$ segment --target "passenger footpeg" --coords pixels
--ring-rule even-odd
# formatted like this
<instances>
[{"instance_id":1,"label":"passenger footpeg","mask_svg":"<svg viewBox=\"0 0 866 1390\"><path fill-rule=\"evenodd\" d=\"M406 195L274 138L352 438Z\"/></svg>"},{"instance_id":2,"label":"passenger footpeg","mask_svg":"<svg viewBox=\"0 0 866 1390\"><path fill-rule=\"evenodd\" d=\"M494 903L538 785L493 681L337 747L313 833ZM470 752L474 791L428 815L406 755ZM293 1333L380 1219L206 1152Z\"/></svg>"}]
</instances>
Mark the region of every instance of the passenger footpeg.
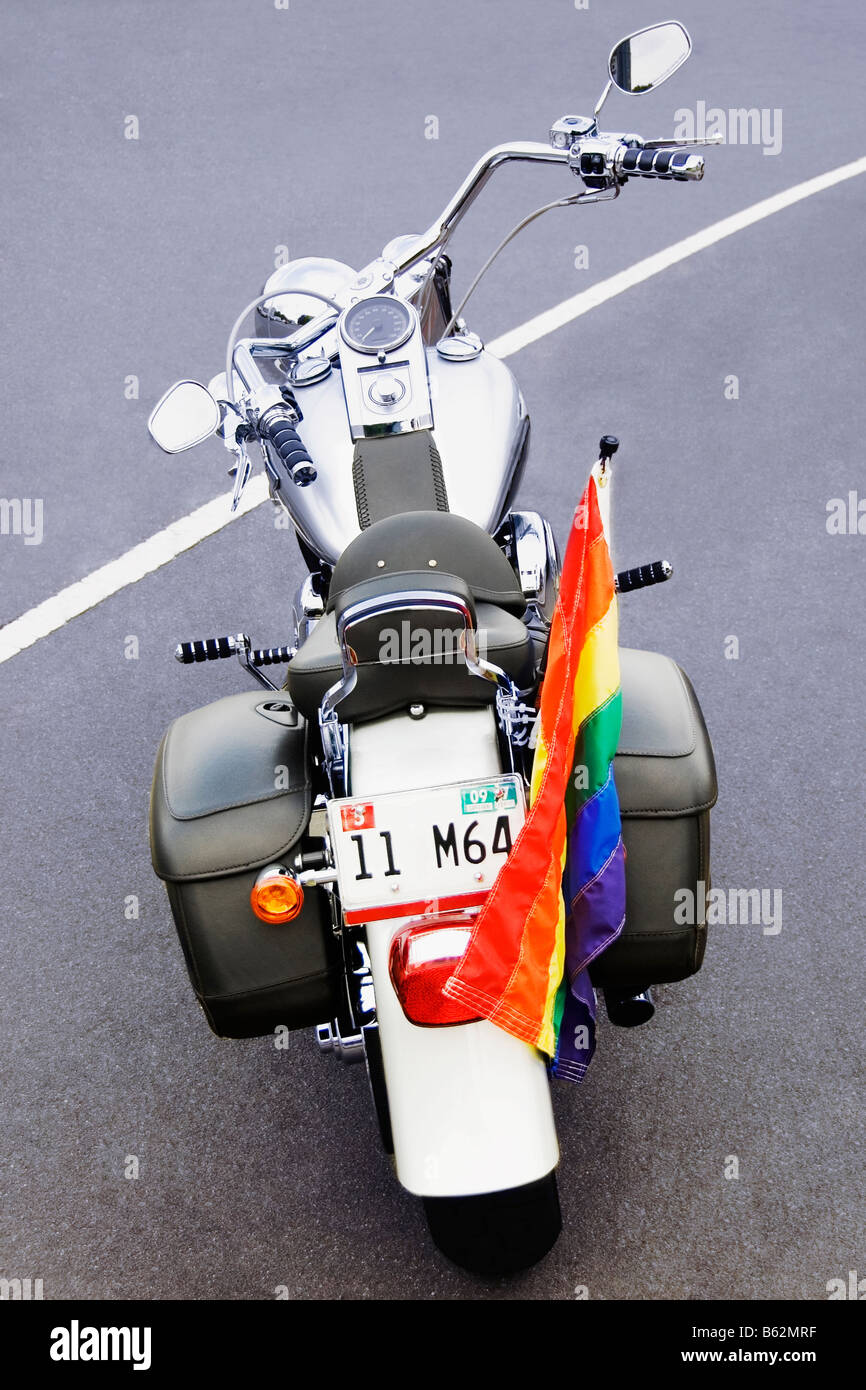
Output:
<instances>
[{"instance_id":1,"label":"passenger footpeg","mask_svg":"<svg viewBox=\"0 0 866 1390\"><path fill-rule=\"evenodd\" d=\"M285 646L268 649L251 650L249 637L245 634L196 640L179 643L175 650L175 658L184 665L211 660L225 659L247 650L252 664L256 666L267 665L290 661L293 654L291 648Z\"/></svg>"},{"instance_id":2,"label":"passenger footpeg","mask_svg":"<svg viewBox=\"0 0 866 1390\"><path fill-rule=\"evenodd\" d=\"M672 565L666 560L660 560L646 565L619 572L615 577L614 584L615 590L619 593L624 593L663 582L669 579L673 572Z\"/></svg>"},{"instance_id":3,"label":"passenger footpeg","mask_svg":"<svg viewBox=\"0 0 866 1390\"><path fill-rule=\"evenodd\" d=\"M266 649L251 649L251 640L247 634L241 633L236 635L196 640L179 643L174 652L176 660L182 664L189 664L226 659L236 655L242 665L267 689L274 691L279 688L260 672L259 667L290 662L294 654L294 648L283 646Z\"/></svg>"}]
</instances>

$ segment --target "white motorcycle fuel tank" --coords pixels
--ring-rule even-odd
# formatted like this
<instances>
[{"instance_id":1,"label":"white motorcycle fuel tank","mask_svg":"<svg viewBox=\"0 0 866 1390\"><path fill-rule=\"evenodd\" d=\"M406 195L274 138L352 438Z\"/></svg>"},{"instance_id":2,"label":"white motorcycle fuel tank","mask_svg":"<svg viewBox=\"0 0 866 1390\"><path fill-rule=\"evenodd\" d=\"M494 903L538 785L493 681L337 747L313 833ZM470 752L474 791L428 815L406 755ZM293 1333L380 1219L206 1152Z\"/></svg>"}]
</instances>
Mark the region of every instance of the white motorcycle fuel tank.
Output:
<instances>
[{"instance_id":1,"label":"white motorcycle fuel tank","mask_svg":"<svg viewBox=\"0 0 866 1390\"><path fill-rule=\"evenodd\" d=\"M516 491L528 453L529 419L524 399L510 370L478 342L474 349L457 357L450 349L453 340L440 351L434 344L426 346L425 351L435 443L440 454L450 510L468 518L490 534L496 530ZM291 391L301 418L297 430L318 471L311 486L292 489L286 500L297 528L310 549L332 565L360 529L351 481L354 446L348 426L336 330L332 330L315 345L315 350L303 355L290 376ZM275 290L268 317L282 326L274 332L283 332L303 314L321 313L321 304L303 293L305 287L328 295L355 276L355 272L338 262L307 258L285 265L268 280L265 291Z\"/></svg>"}]
</instances>

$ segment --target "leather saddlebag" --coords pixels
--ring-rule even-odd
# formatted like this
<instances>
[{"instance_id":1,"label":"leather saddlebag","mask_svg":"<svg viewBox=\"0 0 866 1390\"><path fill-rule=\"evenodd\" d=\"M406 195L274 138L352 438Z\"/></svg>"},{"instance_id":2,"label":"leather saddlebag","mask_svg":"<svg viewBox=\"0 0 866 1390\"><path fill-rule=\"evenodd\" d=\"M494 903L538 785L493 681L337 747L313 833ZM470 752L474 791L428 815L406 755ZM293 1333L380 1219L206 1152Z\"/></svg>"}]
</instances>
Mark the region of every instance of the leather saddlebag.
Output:
<instances>
[{"instance_id":1,"label":"leather saddlebag","mask_svg":"<svg viewBox=\"0 0 866 1390\"><path fill-rule=\"evenodd\" d=\"M169 727L159 750L151 795L150 834L153 867L165 884L193 987L213 1031L220 1036L241 1038L265 1035L281 1025L295 1030L335 1017L342 981L339 943L332 932L329 897L324 889L307 889L301 914L291 923L275 927L257 919L250 906L250 893L259 869L301 850L311 815L306 723L287 699L262 690L228 697L180 717Z\"/></svg>"},{"instance_id":2,"label":"leather saddlebag","mask_svg":"<svg viewBox=\"0 0 866 1390\"><path fill-rule=\"evenodd\" d=\"M626 994L639 992L654 984L679 981L692 975L702 966L707 932L698 883L710 886L709 813L718 796L712 748L697 698L687 677L674 661L656 653L620 648L623 707L622 731L614 766L626 853L626 921L620 937L589 969L595 986ZM682 890L690 890L693 912Z\"/></svg>"}]
</instances>

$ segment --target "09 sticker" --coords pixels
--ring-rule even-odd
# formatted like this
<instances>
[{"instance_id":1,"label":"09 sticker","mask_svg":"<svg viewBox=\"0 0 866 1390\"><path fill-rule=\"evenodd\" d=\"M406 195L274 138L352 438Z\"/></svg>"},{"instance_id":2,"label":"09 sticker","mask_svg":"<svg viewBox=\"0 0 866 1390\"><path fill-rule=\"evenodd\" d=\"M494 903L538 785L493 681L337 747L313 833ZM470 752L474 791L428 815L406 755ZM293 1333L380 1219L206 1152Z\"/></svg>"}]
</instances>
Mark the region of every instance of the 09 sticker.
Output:
<instances>
[{"instance_id":1,"label":"09 sticker","mask_svg":"<svg viewBox=\"0 0 866 1390\"><path fill-rule=\"evenodd\" d=\"M484 812L501 812L518 808L517 788L514 783L491 782L487 784L479 784L461 790L462 815L466 815Z\"/></svg>"}]
</instances>

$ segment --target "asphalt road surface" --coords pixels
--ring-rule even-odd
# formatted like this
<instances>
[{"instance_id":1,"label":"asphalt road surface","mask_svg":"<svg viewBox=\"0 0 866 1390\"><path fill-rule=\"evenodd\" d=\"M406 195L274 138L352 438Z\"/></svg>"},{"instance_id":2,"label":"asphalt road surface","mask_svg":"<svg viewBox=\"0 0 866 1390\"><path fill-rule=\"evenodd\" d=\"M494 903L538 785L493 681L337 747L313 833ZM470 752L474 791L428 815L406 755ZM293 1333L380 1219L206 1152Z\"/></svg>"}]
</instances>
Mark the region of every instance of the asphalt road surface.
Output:
<instances>
[{"instance_id":1,"label":"asphalt road surface","mask_svg":"<svg viewBox=\"0 0 866 1390\"><path fill-rule=\"evenodd\" d=\"M170 658L177 639L247 629L260 646L285 641L287 604L303 570L294 544L264 506L0 665L3 746L0 1100L0 1276L42 1278L46 1298L269 1299L280 1285L294 1298L571 1299L582 1285L593 1299L826 1299L828 1281L866 1267L863 1221L864 536L827 531L827 502L866 492L862 243L866 180L859 176L714 245L512 357L534 421L533 453L520 500L548 514L561 538L602 432L619 434L616 565L671 558L674 582L621 602L623 642L672 654L693 678L716 747L721 793L713 819L713 877L717 885L780 891L783 927L716 926L699 976L659 990L656 1020L630 1034L602 1024L598 1055L582 1087L555 1085L565 1231L550 1257L521 1279L487 1283L453 1269L430 1244L419 1204L398 1186L380 1149L363 1073L320 1056L308 1031L278 1052L271 1041L217 1041L194 1001L146 841L146 808L155 748L170 719L244 685L235 664L185 670ZM216 442L169 460L147 440L150 406L174 378L218 372L229 325L273 267L279 247L363 264L393 235L426 227L482 151L508 139L543 139L554 118L595 104L611 42L668 9L620 0L579 10L566 0L437 0L436 5L250 0L18 3L5 6L2 69L3 498L43 499L42 543L0 534L0 623L6 623L227 488L224 451ZM708 176L697 186L632 182L616 204L550 213L505 252L470 306L469 323L487 339L722 217L864 154L866 11L859 4L678 0L696 51L664 88L638 100L614 93L605 112L608 126L671 135L677 109L759 107L782 146L731 143L706 153ZM522 167L498 174L453 241L457 293L518 216L571 187L559 169Z\"/></svg>"}]
</instances>

